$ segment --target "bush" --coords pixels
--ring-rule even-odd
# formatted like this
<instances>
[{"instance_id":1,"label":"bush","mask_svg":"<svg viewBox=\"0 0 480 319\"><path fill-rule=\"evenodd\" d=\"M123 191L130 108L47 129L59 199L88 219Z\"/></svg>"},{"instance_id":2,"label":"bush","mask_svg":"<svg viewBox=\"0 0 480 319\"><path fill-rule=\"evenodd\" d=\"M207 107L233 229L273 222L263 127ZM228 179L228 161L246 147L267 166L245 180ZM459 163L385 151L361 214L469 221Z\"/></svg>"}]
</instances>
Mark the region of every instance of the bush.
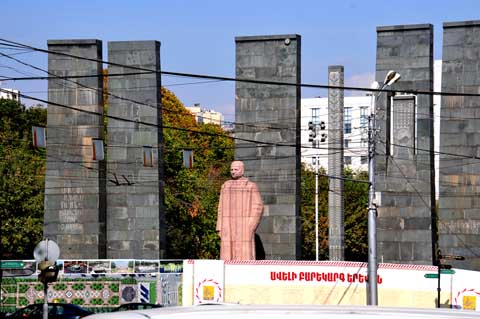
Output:
<instances>
[{"instance_id":1,"label":"bush","mask_svg":"<svg viewBox=\"0 0 480 319\"><path fill-rule=\"evenodd\" d=\"M16 285L14 286L9 285L7 286L5 285L1 287L7 292L10 293L16 293Z\"/></svg>"},{"instance_id":2,"label":"bush","mask_svg":"<svg viewBox=\"0 0 480 319\"><path fill-rule=\"evenodd\" d=\"M84 290L85 288L85 284L81 283L76 283L72 285L72 289L75 290Z\"/></svg>"},{"instance_id":3,"label":"bush","mask_svg":"<svg viewBox=\"0 0 480 319\"><path fill-rule=\"evenodd\" d=\"M56 290L65 290L67 287L67 285L63 283L57 283L53 285L53 289Z\"/></svg>"},{"instance_id":4,"label":"bush","mask_svg":"<svg viewBox=\"0 0 480 319\"><path fill-rule=\"evenodd\" d=\"M119 305L119 298L118 296L115 296L111 297L108 303L108 304L113 305Z\"/></svg>"},{"instance_id":5,"label":"bush","mask_svg":"<svg viewBox=\"0 0 480 319\"><path fill-rule=\"evenodd\" d=\"M90 300L90 303L93 305L102 305L104 303L103 300L104 299L98 298L94 298Z\"/></svg>"},{"instance_id":6,"label":"bush","mask_svg":"<svg viewBox=\"0 0 480 319\"><path fill-rule=\"evenodd\" d=\"M119 284L115 283L111 283L110 285L109 283L109 287L112 292L119 292Z\"/></svg>"},{"instance_id":7,"label":"bush","mask_svg":"<svg viewBox=\"0 0 480 319\"><path fill-rule=\"evenodd\" d=\"M102 283L95 283L91 284L91 289L94 290L102 290L104 288L104 284Z\"/></svg>"},{"instance_id":8,"label":"bush","mask_svg":"<svg viewBox=\"0 0 480 319\"><path fill-rule=\"evenodd\" d=\"M28 300L24 297L19 297L19 298L18 302L20 306L27 306L29 304Z\"/></svg>"},{"instance_id":9,"label":"bush","mask_svg":"<svg viewBox=\"0 0 480 319\"><path fill-rule=\"evenodd\" d=\"M18 288L19 293L27 293L25 292L29 289L29 285L25 284L20 284L19 283Z\"/></svg>"},{"instance_id":10,"label":"bush","mask_svg":"<svg viewBox=\"0 0 480 319\"><path fill-rule=\"evenodd\" d=\"M71 303L75 305L82 305L86 302L83 299L79 298L76 298L72 299Z\"/></svg>"},{"instance_id":11,"label":"bush","mask_svg":"<svg viewBox=\"0 0 480 319\"><path fill-rule=\"evenodd\" d=\"M121 280L121 283L124 284L136 284L137 282L138 281L134 278L125 278Z\"/></svg>"}]
</instances>

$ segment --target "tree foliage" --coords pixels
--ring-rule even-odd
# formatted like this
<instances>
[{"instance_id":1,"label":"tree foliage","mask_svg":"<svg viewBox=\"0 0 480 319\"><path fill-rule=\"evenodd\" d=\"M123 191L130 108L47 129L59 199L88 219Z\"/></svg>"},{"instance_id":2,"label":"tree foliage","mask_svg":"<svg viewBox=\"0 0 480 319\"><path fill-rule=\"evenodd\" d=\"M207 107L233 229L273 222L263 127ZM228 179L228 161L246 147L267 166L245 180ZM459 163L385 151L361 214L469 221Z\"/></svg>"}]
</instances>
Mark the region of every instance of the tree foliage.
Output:
<instances>
[{"instance_id":1,"label":"tree foliage","mask_svg":"<svg viewBox=\"0 0 480 319\"><path fill-rule=\"evenodd\" d=\"M218 125L208 124L197 124L192 114L186 110L183 105L172 92L162 88L162 92L165 174L165 195L167 230L167 257L172 258L218 258L219 246L219 240L216 229L217 204L221 185L228 177L229 165L233 158L233 142ZM194 165L192 169L183 167L183 151L186 147L194 151Z\"/></svg>"},{"instance_id":2,"label":"tree foliage","mask_svg":"<svg viewBox=\"0 0 480 319\"><path fill-rule=\"evenodd\" d=\"M344 173L344 177L352 180L346 180L344 184L345 248L345 260L352 261L367 261L368 246L367 243L367 214L368 192L368 184L359 182L351 181L354 179L367 181L368 177L366 172L355 172L347 168ZM315 172L303 166L302 173L302 209L301 213L302 229L302 259L309 260L315 260L315 198ZM319 176L319 260L323 260L328 259L329 248L328 243L328 178L324 176ZM321 168L318 172L325 175L325 169Z\"/></svg>"},{"instance_id":3,"label":"tree foliage","mask_svg":"<svg viewBox=\"0 0 480 319\"><path fill-rule=\"evenodd\" d=\"M43 228L44 194L45 152L41 149L36 149L31 146L31 125L46 126L46 110L40 107L26 108L15 101L0 99L0 206L2 258L32 258L35 245L42 239Z\"/></svg>"}]
</instances>

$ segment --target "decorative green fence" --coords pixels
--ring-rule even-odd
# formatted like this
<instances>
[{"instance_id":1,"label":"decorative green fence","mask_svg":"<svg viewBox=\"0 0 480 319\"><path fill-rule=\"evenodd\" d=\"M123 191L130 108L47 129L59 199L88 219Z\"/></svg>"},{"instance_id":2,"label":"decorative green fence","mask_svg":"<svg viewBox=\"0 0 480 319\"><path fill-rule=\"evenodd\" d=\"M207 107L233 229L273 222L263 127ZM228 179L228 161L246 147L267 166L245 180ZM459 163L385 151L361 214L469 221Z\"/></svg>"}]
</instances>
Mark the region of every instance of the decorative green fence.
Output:
<instances>
[{"instance_id":1,"label":"decorative green fence","mask_svg":"<svg viewBox=\"0 0 480 319\"><path fill-rule=\"evenodd\" d=\"M76 304L96 312L108 311L122 304L132 302L146 302L167 305L179 305L181 300L181 286L182 274L177 262L166 264L161 268L156 269L143 260L142 263L133 262L125 263L135 265L133 271L126 267L127 273L114 272L121 263L113 261L109 261L113 267L102 273L91 271L93 262L89 261L86 273L69 273L63 264L58 281L48 284L48 302L63 302ZM44 298L43 285L37 280L36 271L31 275L27 277L15 277L3 278L0 287L0 312L10 312L33 303L43 303ZM25 262L26 267L33 267L29 262ZM142 270L149 273L137 273ZM3 270L4 274L9 271Z\"/></svg>"}]
</instances>

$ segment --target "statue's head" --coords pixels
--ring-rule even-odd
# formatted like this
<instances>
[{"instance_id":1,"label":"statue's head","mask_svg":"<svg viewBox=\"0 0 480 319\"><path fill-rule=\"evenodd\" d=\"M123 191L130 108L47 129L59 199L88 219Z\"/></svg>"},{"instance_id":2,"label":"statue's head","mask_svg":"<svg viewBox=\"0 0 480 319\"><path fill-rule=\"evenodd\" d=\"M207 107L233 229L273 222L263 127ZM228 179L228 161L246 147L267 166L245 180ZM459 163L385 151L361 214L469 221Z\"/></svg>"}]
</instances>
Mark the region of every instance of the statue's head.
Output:
<instances>
[{"instance_id":1,"label":"statue's head","mask_svg":"<svg viewBox=\"0 0 480 319\"><path fill-rule=\"evenodd\" d=\"M244 173L244 165L242 161L234 161L231 163L230 170L231 178L235 180L240 178L243 177Z\"/></svg>"}]
</instances>

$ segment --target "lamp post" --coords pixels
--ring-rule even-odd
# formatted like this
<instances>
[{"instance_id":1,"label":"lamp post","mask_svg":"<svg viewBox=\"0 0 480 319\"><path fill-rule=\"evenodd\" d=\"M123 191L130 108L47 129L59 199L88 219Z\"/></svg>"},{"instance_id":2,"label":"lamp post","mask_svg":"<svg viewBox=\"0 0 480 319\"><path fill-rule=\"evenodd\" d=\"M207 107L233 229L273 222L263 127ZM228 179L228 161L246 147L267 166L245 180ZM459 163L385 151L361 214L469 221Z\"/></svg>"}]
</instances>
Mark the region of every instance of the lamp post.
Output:
<instances>
[{"instance_id":1,"label":"lamp post","mask_svg":"<svg viewBox=\"0 0 480 319\"><path fill-rule=\"evenodd\" d=\"M376 232L377 204L375 201L375 158L376 136L376 122L375 111L376 101L382 91L376 91L372 96L371 113L369 117L368 136L368 157L369 189L368 216L368 266L367 305L378 305L377 266L377 239ZM400 74L391 70L387 74L380 90L382 90L389 86L390 86L400 79ZM372 86L373 89L378 89L378 83L374 82Z\"/></svg>"},{"instance_id":2,"label":"lamp post","mask_svg":"<svg viewBox=\"0 0 480 319\"><path fill-rule=\"evenodd\" d=\"M452 266L447 264L442 264L442 259L453 260L465 260L465 256L455 255L442 255L441 249L437 249L437 256L436 260L437 264L437 273L438 271L437 278L437 308L441 308L441 304L440 300L441 294L441 277L442 269L446 269L448 270L452 268Z\"/></svg>"}]
</instances>

